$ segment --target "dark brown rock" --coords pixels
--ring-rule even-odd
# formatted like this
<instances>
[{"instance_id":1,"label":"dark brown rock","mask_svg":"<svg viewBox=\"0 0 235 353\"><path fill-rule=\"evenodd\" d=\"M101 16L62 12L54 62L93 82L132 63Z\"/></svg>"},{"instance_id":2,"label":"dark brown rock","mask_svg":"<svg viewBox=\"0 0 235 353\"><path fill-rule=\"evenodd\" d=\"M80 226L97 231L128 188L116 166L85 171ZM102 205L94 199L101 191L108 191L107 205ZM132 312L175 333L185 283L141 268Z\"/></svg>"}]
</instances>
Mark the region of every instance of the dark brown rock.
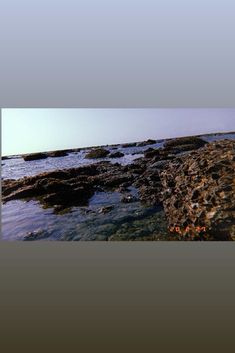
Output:
<instances>
[{"instance_id":1,"label":"dark brown rock","mask_svg":"<svg viewBox=\"0 0 235 353\"><path fill-rule=\"evenodd\" d=\"M26 186L24 187L23 187L10 193L10 195L3 197L3 201L5 202L18 199L23 199L35 197L41 195L41 194L37 188L36 190L34 186Z\"/></svg>"},{"instance_id":2,"label":"dark brown rock","mask_svg":"<svg viewBox=\"0 0 235 353\"><path fill-rule=\"evenodd\" d=\"M133 143L126 143L122 145L123 148L127 148L136 147L137 143L135 142Z\"/></svg>"},{"instance_id":3,"label":"dark brown rock","mask_svg":"<svg viewBox=\"0 0 235 353\"><path fill-rule=\"evenodd\" d=\"M44 159L48 158L48 155L45 153L34 153L32 154L24 155L23 158L25 161L30 161Z\"/></svg>"},{"instance_id":4,"label":"dark brown rock","mask_svg":"<svg viewBox=\"0 0 235 353\"><path fill-rule=\"evenodd\" d=\"M182 145L189 145L194 146L194 150L195 149L202 147L207 144L207 142L200 138L192 136L193 137L185 137L168 140L164 143L164 147L167 149L171 149L172 147L176 147L181 146L182 149Z\"/></svg>"},{"instance_id":5,"label":"dark brown rock","mask_svg":"<svg viewBox=\"0 0 235 353\"><path fill-rule=\"evenodd\" d=\"M110 212L114 209L114 206L112 205L108 206L106 206L99 209L98 212L98 213L102 214L106 214Z\"/></svg>"},{"instance_id":6,"label":"dark brown rock","mask_svg":"<svg viewBox=\"0 0 235 353\"><path fill-rule=\"evenodd\" d=\"M144 141L137 143L137 147L142 147L154 144L156 143L156 140L149 139L146 141Z\"/></svg>"},{"instance_id":7,"label":"dark brown rock","mask_svg":"<svg viewBox=\"0 0 235 353\"><path fill-rule=\"evenodd\" d=\"M152 149L150 150L151 149L147 150L144 154L145 158L152 158L156 156L160 156L160 151L157 149Z\"/></svg>"},{"instance_id":8,"label":"dark brown rock","mask_svg":"<svg viewBox=\"0 0 235 353\"><path fill-rule=\"evenodd\" d=\"M80 205L86 205L89 199L93 194L94 193L92 188L85 188L83 185L72 190L63 190L63 189L55 193L50 194L44 197L43 200L44 203L49 206L62 205L66 207Z\"/></svg>"},{"instance_id":9,"label":"dark brown rock","mask_svg":"<svg viewBox=\"0 0 235 353\"><path fill-rule=\"evenodd\" d=\"M197 145L193 144L185 144L181 145L175 146L171 148L170 149L171 154L176 154L184 152L192 151L199 148Z\"/></svg>"},{"instance_id":10,"label":"dark brown rock","mask_svg":"<svg viewBox=\"0 0 235 353\"><path fill-rule=\"evenodd\" d=\"M124 156L124 153L118 151L118 152L113 153L109 155L109 158L119 158Z\"/></svg>"},{"instance_id":11,"label":"dark brown rock","mask_svg":"<svg viewBox=\"0 0 235 353\"><path fill-rule=\"evenodd\" d=\"M90 159L94 159L103 158L107 157L110 152L108 150L101 148L96 148L98 149L94 149L89 152L85 155L85 158Z\"/></svg>"},{"instance_id":12,"label":"dark brown rock","mask_svg":"<svg viewBox=\"0 0 235 353\"><path fill-rule=\"evenodd\" d=\"M49 152L47 153L48 157L56 158L57 157L63 157L68 155L69 154L65 151L61 150L60 152L60 150L58 151Z\"/></svg>"},{"instance_id":13,"label":"dark brown rock","mask_svg":"<svg viewBox=\"0 0 235 353\"><path fill-rule=\"evenodd\" d=\"M119 174L120 175L108 175L104 176L105 178L102 183L105 187L114 188L112 187L117 187L125 183L131 183L133 180L133 175L128 174L124 175Z\"/></svg>"},{"instance_id":14,"label":"dark brown rock","mask_svg":"<svg viewBox=\"0 0 235 353\"><path fill-rule=\"evenodd\" d=\"M155 161L155 162L149 165L149 169L157 169L161 170L165 168L168 165L169 161L170 160L158 160L160 161Z\"/></svg>"},{"instance_id":15,"label":"dark brown rock","mask_svg":"<svg viewBox=\"0 0 235 353\"><path fill-rule=\"evenodd\" d=\"M235 141L224 140L208 144L204 147L188 155L180 157L174 161L169 163L168 167L161 173L161 178L164 191L163 195L165 212L168 220L170 229L186 240L235 240L235 180L234 176L235 164L234 159Z\"/></svg>"}]
</instances>

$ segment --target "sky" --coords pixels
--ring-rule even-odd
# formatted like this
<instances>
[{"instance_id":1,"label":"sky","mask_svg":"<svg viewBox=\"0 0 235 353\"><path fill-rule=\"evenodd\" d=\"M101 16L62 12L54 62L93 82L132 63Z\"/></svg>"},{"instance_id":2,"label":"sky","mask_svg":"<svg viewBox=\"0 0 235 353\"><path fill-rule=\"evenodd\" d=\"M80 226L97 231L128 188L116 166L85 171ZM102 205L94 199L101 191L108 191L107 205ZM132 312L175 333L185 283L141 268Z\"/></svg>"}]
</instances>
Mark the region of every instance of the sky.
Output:
<instances>
[{"instance_id":1,"label":"sky","mask_svg":"<svg viewBox=\"0 0 235 353\"><path fill-rule=\"evenodd\" d=\"M235 109L2 109L2 155L9 155L38 152L83 147L130 142L140 141L148 139L158 139L201 134L213 132L222 132L235 131Z\"/></svg>"}]
</instances>

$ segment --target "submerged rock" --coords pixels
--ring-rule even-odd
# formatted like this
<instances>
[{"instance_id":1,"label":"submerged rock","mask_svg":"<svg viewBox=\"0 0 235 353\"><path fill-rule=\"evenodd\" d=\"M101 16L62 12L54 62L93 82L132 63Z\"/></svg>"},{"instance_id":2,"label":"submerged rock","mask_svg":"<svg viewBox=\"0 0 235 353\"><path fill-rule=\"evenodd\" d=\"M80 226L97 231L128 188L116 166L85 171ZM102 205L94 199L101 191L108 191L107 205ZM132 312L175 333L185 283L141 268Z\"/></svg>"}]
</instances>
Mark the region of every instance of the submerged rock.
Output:
<instances>
[{"instance_id":1,"label":"submerged rock","mask_svg":"<svg viewBox=\"0 0 235 353\"><path fill-rule=\"evenodd\" d=\"M92 150L85 155L85 158L90 159L94 159L103 158L107 157L110 152L107 150L102 148L98 148L93 150Z\"/></svg>"}]
</instances>

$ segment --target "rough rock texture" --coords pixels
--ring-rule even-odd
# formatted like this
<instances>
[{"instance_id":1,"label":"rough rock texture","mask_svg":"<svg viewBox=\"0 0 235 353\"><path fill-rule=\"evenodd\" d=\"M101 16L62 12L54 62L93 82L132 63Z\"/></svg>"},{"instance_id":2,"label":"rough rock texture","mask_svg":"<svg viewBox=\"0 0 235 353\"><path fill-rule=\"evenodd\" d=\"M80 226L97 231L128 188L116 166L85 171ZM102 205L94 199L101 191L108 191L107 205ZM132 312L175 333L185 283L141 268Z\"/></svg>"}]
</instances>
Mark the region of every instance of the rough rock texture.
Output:
<instances>
[{"instance_id":1,"label":"rough rock texture","mask_svg":"<svg viewBox=\"0 0 235 353\"><path fill-rule=\"evenodd\" d=\"M160 156L160 150L158 149L149 148L148 150L144 152L145 159L146 158L151 158L156 156Z\"/></svg>"},{"instance_id":2,"label":"rough rock texture","mask_svg":"<svg viewBox=\"0 0 235 353\"><path fill-rule=\"evenodd\" d=\"M118 151L119 152L111 153L109 156L109 158L119 158L124 156L124 154L123 153Z\"/></svg>"},{"instance_id":3,"label":"rough rock texture","mask_svg":"<svg viewBox=\"0 0 235 353\"><path fill-rule=\"evenodd\" d=\"M50 157L56 158L57 157L63 157L68 155L69 154L65 151L63 150L60 150L56 151L49 152L46 154Z\"/></svg>"},{"instance_id":4,"label":"rough rock texture","mask_svg":"<svg viewBox=\"0 0 235 353\"><path fill-rule=\"evenodd\" d=\"M163 195L164 207L171 231L184 239L207 240L235 240L235 178L234 174L235 166L235 141L224 140L219 142L215 142L208 144L204 147L185 156L178 157L172 162L168 166L161 174L161 178L164 190Z\"/></svg>"},{"instance_id":5,"label":"rough rock texture","mask_svg":"<svg viewBox=\"0 0 235 353\"><path fill-rule=\"evenodd\" d=\"M95 159L107 157L107 156L109 153L109 151L105 149L101 148L97 148L97 149L92 150L86 154L85 158L91 159Z\"/></svg>"},{"instance_id":6,"label":"rough rock texture","mask_svg":"<svg viewBox=\"0 0 235 353\"><path fill-rule=\"evenodd\" d=\"M135 177L133 172L127 168L116 164L111 165L109 162L101 162L101 163L64 170L57 170L40 174L32 177L27 177L17 180L4 180L2 183L2 201L6 202L17 199L38 199L44 207L52 207L60 210L74 206L86 205L88 201L93 195L95 191L108 190L125 185L131 185Z\"/></svg>"},{"instance_id":7,"label":"rough rock texture","mask_svg":"<svg viewBox=\"0 0 235 353\"><path fill-rule=\"evenodd\" d=\"M93 195L94 191L93 183L89 179L99 172L97 166L93 165L91 166L85 166L78 168L74 168L66 170L58 170L44 173L31 177L27 177L17 180L6 180L2 182L2 198L3 202L18 199L38 198L41 203L46 207L55 207L59 205L63 208L78 205L82 205L86 204L90 197Z\"/></svg>"},{"instance_id":8,"label":"rough rock texture","mask_svg":"<svg viewBox=\"0 0 235 353\"><path fill-rule=\"evenodd\" d=\"M207 142L200 138L192 136L193 137L185 137L173 139L166 141L164 144L165 149L166 149L170 150L180 146L181 150L183 147L181 146L186 145L190 145L191 150L192 149L196 149L204 146Z\"/></svg>"},{"instance_id":9,"label":"rough rock texture","mask_svg":"<svg viewBox=\"0 0 235 353\"><path fill-rule=\"evenodd\" d=\"M185 145L193 145L195 149L198 148L203 147L207 142L198 137L192 136L188 136L190 137L181 137L174 139L169 140L164 143L164 147L166 148L170 148Z\"/></svg>"},{"instance_id":10,"label":"rough rock texture","mask_svg":"<svg viewBox=\"0 0 235 353\"><path fill-rule=\"evenodd\" d=\"M135 142L131 143L126 143L121 146L124 148L129 148L134 147L138 144Z\"/></svg>"},{"instance_id":11,"label":"rough rock texture","mask_svg":"<svg viewBox=\"0 0 235 353\"><path fill-rule=\"evenodd\" d=\"M137 147L142 147L154 144L156 143L156 140L148 139L148 140L137 143Z\"/></svg>"},{"instance_id":12,"label":"rough rock texture","mask_svg":"<svg viewBox=\"0 0 235 353\"><path fill-rule=\"evenodd\" d=\"M34 153L32 154L24 155L23 158L25 161L30 161L44 159L48 158L48 157L47 153Z\"/></svg>"}]
</instances>

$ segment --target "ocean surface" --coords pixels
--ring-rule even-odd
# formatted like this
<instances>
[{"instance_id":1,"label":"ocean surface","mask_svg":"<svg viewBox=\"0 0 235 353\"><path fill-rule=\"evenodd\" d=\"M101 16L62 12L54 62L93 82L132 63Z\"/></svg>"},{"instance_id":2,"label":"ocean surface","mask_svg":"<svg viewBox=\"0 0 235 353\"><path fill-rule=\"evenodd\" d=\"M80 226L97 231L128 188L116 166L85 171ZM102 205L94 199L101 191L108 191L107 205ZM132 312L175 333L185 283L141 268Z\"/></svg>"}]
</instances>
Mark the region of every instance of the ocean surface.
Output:
<instances>
[{"instance_id":1,"label":"ocean surface","mask_svg":"<svg viewBox=\"0 0 235 353\"><path fill-rule=\"evenodd\" d=\"M168 233L167 226L163 211L157 207L145 207L138 201L128 204L124 204L120 202L121 194L117 192L98 192L90 199L88 207L74 207L63 214L55 214L52 208L43 209L38 202L33 200L29 201L14 200L2 205L2 236L3 240L23 240L28 236L34 240L106 240L111 237L115 240L141 240L149 236L154 235L157 241L167 239ZM143 156L144 151L150 147L157 148L162 147L164 141L151 145L140 147L134 147L124 148L119 144L115 149L112 145L104 147L112 152L119 151L125 153L124 157L112 159L106 158L96 160L86 159L85 155L89 149L70 153L66 157L49 158L41 160L25 162L21 156L13 156L9 159L2 161L1 175L2 179L17 179L27 176L32 176L40 173L57 169L66 169L103 161L108 161L125 165L132 163L134 160ZM203 137L207 142L223 139L235 139L235 134L227 134L225 135L212 135ZM103 207L113 205L112 210L104 215L101 211ZM136 189L132 188L128 191L138 197Z\"/></svg>"}]
</instances>

